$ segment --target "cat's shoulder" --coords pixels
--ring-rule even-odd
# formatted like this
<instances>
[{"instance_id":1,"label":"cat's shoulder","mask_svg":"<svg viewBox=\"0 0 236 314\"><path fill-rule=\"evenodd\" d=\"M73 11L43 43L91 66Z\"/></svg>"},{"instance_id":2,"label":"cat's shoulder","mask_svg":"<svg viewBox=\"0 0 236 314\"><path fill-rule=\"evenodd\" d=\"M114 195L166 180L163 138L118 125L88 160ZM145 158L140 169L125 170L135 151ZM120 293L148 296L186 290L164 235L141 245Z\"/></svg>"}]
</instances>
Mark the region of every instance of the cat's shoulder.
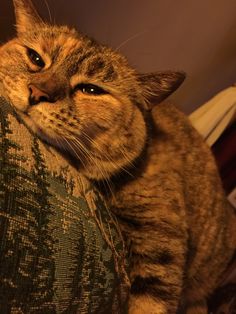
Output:
<instances>
[{"instance_id":1,"label":"cat's shoulder","mask_svg":"<svg viewBox=\"0 0 236 314\"><path fill-rule=\"evenodd\" d=\"M155 106L152 111L152 119L153 123L156 128L164 133L168 134L175 137L182 137L183 139L192 138L194 137L195 139L203 142L203 140L191 123L188 117L184 112L171 102L167 102L165 101Z\"/></svg>"},{"instance_id":2,"label":"cat's shoulder","mask_svg":"<svg viewBox=\"0 0 236 314\"><path fill-rule=\"evenodd\" d=\"M187 115L178 108L173 104L168 102L163 102L154 107L152 111L152 121L153 129L152 137L153 141L152 142L154 151L158 149L162 151L168 150L168 155L170 151L174 154L178 152L178 154L171 157L177 156L181 153L185 155L193 156L194 155L198 156L199 154L202 156L202 160L212 160L212 155L208 146L202 137L198 132L193 126L190 121Z\"/></svg>"},{"instance_id":3,"label":"cat's shoulder","mask_svg":"<svg viewBox=\"0 0 236 314\"><path fill-rule=\"evenodd\" d=\"M182 110L176 106L176 105L169 101L164 101L154 106L154 107L152 111L153 120L157 122L163 121L163 119L170 122L175 121L189 124L188 118L186 114L184 114Z\"/></svg>"}]
</instances>

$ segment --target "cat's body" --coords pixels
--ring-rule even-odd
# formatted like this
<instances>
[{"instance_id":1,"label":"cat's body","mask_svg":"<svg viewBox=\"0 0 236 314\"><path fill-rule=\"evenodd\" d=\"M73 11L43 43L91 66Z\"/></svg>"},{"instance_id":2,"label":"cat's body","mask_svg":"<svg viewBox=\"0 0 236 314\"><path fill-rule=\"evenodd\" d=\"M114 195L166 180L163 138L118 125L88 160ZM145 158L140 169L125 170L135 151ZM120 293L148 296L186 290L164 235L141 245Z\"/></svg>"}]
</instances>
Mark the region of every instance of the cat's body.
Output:
<instances>
[{"instance_id":1,"label":"cat's body","mask_svg":"<svg viewBox=\"0 0 236 314\"><path fill-rule=\"evenodd\" d=\"M108 203L118 217L124 236L130 244L131 254L131 289L129 307L129 314L172 314L177 313L206 314L206 298L214 289L232 257L236 245L235 214L225 199L214 161L207 147L185 117L171 105L162 103L150 111L155 102L159 102L177 88L184 78L182 73L168 72L141 75L128 66L126 59L113 51L65 27L50 26L42 23L29 0L15 0L18 37L0 48L0 91L12 104L29 128L68 157L83 175L98 183L105 182L111 191L105 195Z\"/></svg>"},{"instance_id":2,"label":"cat's body","mask_svg":"<svg viewBox=\"0 0 236 314\"><path fill-rule=\"evenodd\" d=\"M128 239L132 239L133 265L131 273L136 284L132 291L134 295L142 298L145 293L152 295L157 298L160 296L160 302L166 301L168 310L159 313L175 313L178 296L182 294L181 301L182 305L180 313L185 313L183 308L189 307L189 313L206 313L205 297L213 291L217 282L222 275L222 271L229 261L229 257L235 245L235 219L232 214L232 210L224 197L214 161L207 146L203 143L202 139L192 127L186 117L173 106L163 103L154 109L152 113L156 128L148 149L146 165L139 177L125 185L117 194L117 215L121 221ZM146 276L150 282L150 286L146 285L144 279ZM151 309L139 313L152 313Z\"/></svg>"}]
</instances>

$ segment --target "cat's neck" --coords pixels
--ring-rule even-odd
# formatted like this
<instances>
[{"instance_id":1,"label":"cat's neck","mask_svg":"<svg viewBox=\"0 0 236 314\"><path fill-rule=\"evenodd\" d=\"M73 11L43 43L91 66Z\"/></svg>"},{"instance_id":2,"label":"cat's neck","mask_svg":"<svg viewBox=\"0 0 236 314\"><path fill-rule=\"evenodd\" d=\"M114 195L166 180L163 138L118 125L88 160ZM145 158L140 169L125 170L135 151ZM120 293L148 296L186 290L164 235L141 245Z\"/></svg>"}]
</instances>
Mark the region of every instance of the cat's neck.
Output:
<instances>
[{"instance_id":1,"label":"cat's neck","mask_svg":"<svg viewBox=\"0 0 236 314\"><path fill-rule=\"evenodd\" d=\"M133 180L135 180L140 176L141 176L146 166L147 162L147 151L146 146L145 148L140 156L133 162L132 166L127 167L123 169L121 169L117 172L113 174L110 178L106 179L92 180L93 183L104 196L109 198L113 193L118 191L124 187L127 184Z\"/></svg>"}]
</instances>

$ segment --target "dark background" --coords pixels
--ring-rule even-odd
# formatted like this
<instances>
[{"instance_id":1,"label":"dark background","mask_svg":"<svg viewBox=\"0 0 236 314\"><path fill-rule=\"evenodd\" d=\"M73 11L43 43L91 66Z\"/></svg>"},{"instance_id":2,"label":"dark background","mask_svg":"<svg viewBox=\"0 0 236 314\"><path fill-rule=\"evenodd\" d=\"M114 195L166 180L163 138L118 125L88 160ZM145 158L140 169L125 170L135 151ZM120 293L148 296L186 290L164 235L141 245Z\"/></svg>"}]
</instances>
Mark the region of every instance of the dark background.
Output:
<instances>
[{"instance_id":1,"label":"dark background","mask_svg":"<svg viewBox=\"0 0 236 314\"><path fill-rule=\"evenodd\" d=\"M142 72L171 69L187 71L188 77L181 89L171 98L188 113L206 101L220 90L236 82L236 0L109 0L34 0L35 4L45 19L50 20L59 24L63 23L75 26L83 32L116 49L126 55L132 65ZM2 42L14 36L14 21L13 8L11 0L1 0L0 9L0 41Z\"/></svg>"}]
</instances>

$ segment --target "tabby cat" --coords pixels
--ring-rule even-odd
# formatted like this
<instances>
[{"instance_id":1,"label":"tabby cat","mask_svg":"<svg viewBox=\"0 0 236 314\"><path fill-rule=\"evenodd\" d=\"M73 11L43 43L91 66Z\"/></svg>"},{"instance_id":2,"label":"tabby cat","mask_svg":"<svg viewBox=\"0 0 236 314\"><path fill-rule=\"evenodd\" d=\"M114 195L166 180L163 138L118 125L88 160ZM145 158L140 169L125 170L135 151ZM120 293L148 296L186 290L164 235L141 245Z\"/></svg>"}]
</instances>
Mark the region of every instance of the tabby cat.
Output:
<instances>
[{"instance_id":1,"label":"tabby cat","mask_svg":"<svg viewBox=\"0 0 236 314\"><path fill-rule=\"evenodd\" d=\"M228 204L224 196L214 161L207 147L183 114L178 111L172 104L160 103L184 81L184 74L180 72L160 72L148 74L140 74L130 67L123 56L66 26L54 26L44 23L29 0L14 0L17 25L17 37L0 47L0 91L11 103L28 127L45 141L56 148L69 159L78 170L97 184L106 197L107 202L118 218L125 238L130 245L131 259L129 314L169 314L176 313L207 314L206 298L211 294L231 259L236 246L235 217L233 210Z\"/></svg>"}]
</instances>

